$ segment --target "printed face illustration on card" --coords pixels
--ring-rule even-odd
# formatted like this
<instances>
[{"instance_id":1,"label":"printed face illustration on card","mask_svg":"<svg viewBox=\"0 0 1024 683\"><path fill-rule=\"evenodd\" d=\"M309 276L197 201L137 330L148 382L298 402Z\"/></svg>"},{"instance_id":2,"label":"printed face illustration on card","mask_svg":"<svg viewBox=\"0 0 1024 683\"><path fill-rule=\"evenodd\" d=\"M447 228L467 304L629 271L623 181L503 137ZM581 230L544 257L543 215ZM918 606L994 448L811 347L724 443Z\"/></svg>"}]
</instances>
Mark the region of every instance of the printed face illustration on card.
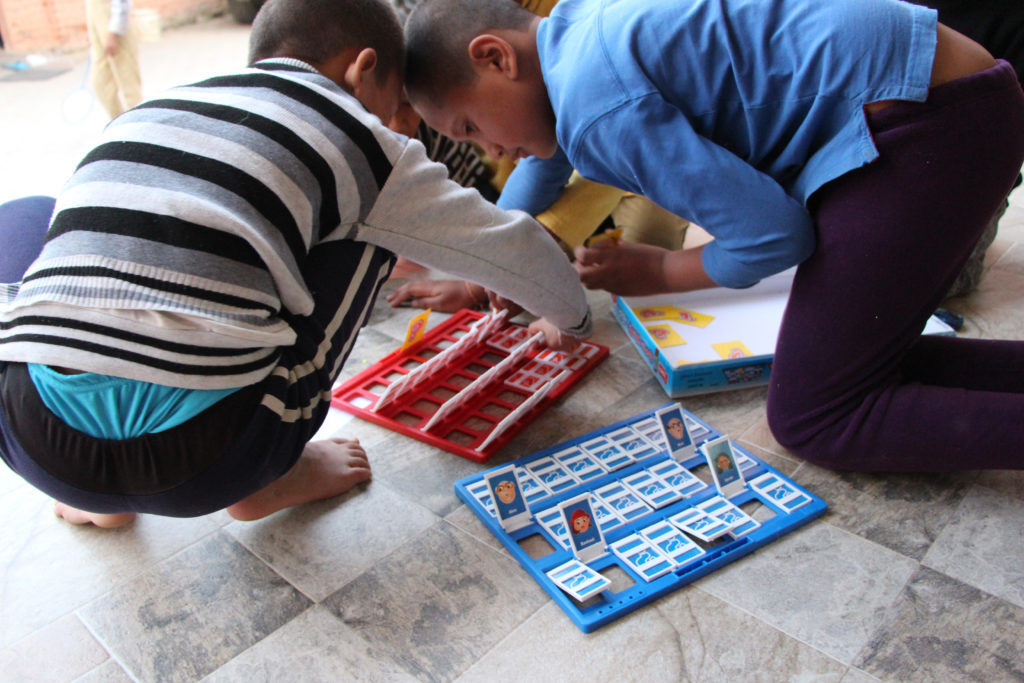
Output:
<instances>
[{"instance_id":1,"label":"printed face illustration on card","mask_svg":"<svg viewBox=\"0 0 1024 683\"><path fill-rule=\"evenodd\" d=\"M605 543L592 506L590 493L588 492L562 502L559 506L563 518L569 530L569 537L574 555L582 561L587 562L605 553Z\"/></svg>"},{"instance_id":2,"label":"printed face illustration on card","mask_svg":"<svg viewBox=\"0 0 1024 683\"><path fill-rule=\"evenodd\" d=\"M517 529L529 522L529 512L520 487L515 466L508 466L494 471L485 475L485 479L492 494L497 516L503 527L509 530Z\"/></svg>"},{"instance_id":3,"label":"printed face illustration on card","mask_svg":"<svg viewBox=\"0 0 1024 683\"><path fill-rule=\"evenodd\" d=\"M659 347L663 348L683 345L687 342L669 325L662 324L658 325L648 326L646 329Z\"/></svg>"},{"instance_id":4,"label":"printed face illustration on card","mask_svg":"<svg viewBox=\"0 0 1024 683\"><path fill-rule=\"evenodd\" d=\"M677 404L672 404L656 411L655 415L660 425L671 456L678 461L691 456L694 450L693 442L688 430L681 406Z\"/></svg>"},{"instance_id":5,"label":"printed face illustration on card","mask_svg":"<svg viewBox=\"0 0 1024 683\"><path fill-rule=\"evenodd\" d=\"M737 462L728 438L723 436L706 442L700 446L707 460L717 487L722 495L727 498L743 490L746 486L743 476Z\"/></svg>"}]
</instances>

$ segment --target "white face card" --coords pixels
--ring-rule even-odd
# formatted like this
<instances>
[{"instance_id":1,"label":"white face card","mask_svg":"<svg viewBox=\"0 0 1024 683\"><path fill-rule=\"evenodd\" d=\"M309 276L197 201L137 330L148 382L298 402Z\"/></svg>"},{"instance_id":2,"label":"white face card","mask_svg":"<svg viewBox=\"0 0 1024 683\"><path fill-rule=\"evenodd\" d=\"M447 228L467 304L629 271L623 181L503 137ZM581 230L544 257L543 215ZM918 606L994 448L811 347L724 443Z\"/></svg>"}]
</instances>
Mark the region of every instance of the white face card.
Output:
<instances>
[{"instance_id":1,"label":"white face card","mask_svg":"<svg viewBox=\"0 0 1024 683\"><path fill-rule=\"evenodd\" d=\"M689 416L686 416L686 425L691 437L695 442L700 440L701 438L710 433L710 430Z\"/></svg>"},{"instance_id":2,"label":"white face card","mask_svg":"<svg viewBox=\"0 0 1024 683\"><path fill-rule=\"evenodd\" d=\"M627 522L632 521L649 513L653 509L630 489L621 483L616 482L597 489L594 493L618 515Z\"/></svg>"},{"instance_id":3,"label":"white face card","mask_svg":"<svg viewBox=\"0 0 1024 683\"><path fill-rule=\"evenodd\" d=\"M520 489L528 505L530 505L551 495L550 491L533 476L529 471L521 467L517 469L520 485Z\"/></svg>"},{"instance_id":4,"label":"white face card","mask_svg":"<svg viewBox=\"0 0 1024 683\"><path fill-rule=\"evenodd\" d=\"M631 456L607 438L602 436L588 441L581 444L581 447L596 458L607 470L612 471L625 467L636 461Z\"/></svg>"},{"instance_id":5,"label":"white face card","mask_svg":"<svg viewBox=\"0 0 1024 683\"><path fill-rule=\"evenodd\" d=\"M492 496L497 518L505 530L511 532L528 525L531 521L531 515L524 495L521 490L517 473L517 467L512 464L486 472L484 477Z\"/></svg>"},{"instance_id":6,"label":"white face card","mask_svg":"<svg viewBox=\"0 0 1024 683\"><path fill-rule=\"evenodd\" d=\"M741 492L746 489L746 484L741 470L737 462L728 438L724 436L701 443L700 449L707 461L716 486L722 496L729 498Z\"/></svg>"},{"instance_id":7,"label":"white face card","mask_svg":"<svg viewBox=\"0 0 1024 683\"><path fill-rule=\"evenodd\" d=\"M620 517L601 499L595 496L591 501L596 520L601 529L602 533L606 535L612 530L624 524L625 520Z\"/></svg>"},{"instance_id":8,"label":"white face card","mask_svg":"<svg viewBox=\"0 0 1024 683\"><path fill-rule=\"evenodd\" d=\"M580 483L557 461L551 457L544 457L526 464L526 468L549 490L553 493L559 493Z\"/></svg>"},{"instance_id":9,"label":"white face card","mask_svg":"<svg viewBox=\"0 0 1024 683\"><path fill-rule=\"evenodd\" d=\"M668 483L647 470L642 470L619 480L628 486L648 504L655 509L659 509L679 500L682 498L681 494L668 485Z\"/></svg>"},{"instance_id":10,"label":"white face card","mask_svg":"<svg viewBox=\"0 0 1024 683\"><path fill-rule=\"evenodd\" d=\"M691 496L707 487L705 483L675 460L668 458L648 467L649 470L663 479L683 497Z\"/></svg>"},{"instance_id":11,"label":"white face card","mask_svg":"<svg viewBox=\"0 0 1024 683\"><path fill-rule=\"evenodd\" d=\"M667 557L673 562L676 568L681 567L704 555L705 551L691 539L671 524L665 521L661 521L639 530L639 533L657 547Z\"/></svg>"},{"instance_id":12,"label":"white face card","mask_svg":"<svg viewBox=\"0 0 1024 683\"><path fill-rule=\"evenodd\" d=\"M681 530L703 541L711 541L725 534L730 531L730 525L696 508L689 508L667 518L668 521Z\"/></svg>"},{"instance_id":13,"label":"white face card","mask_svg":"<svg viewBox=\"0 0 1024 683\"><path fill-rule=\"evenodd\" d=\"M750 486L764 499L788 512L792 511L810 502L811 497L777 475L769 472L758 477L750 482Z\"/></svg>"},{"instance_id":14,"label":"white face card","mask_svg":"<svg viewBox=\"0 0 1024 683\"><path fill-rule=\"evenodd\" d=\"M652 445L642 436L630 427L626 427L610 433L605 436L626 452L635 460L639 460L659 453L658 449Z\"/></svg>"},{"instance_id":15,"label":"white face card","mask_svg":"<svg viewBox=\"0 0 1024 683\"><path fill-rule=\"evenodd\" d=\"M591 494L587 492L561 502L558 506L563 518L564 523L568 529L571 548L576 558L583 562L589 562L604 555L607 551L605 541L592 506Z\"/></svg>"},{"instance_id":16,"label":"white face card","mask_svg":"<svg viewBox=\"0 0 1024 683\"><path fill-rule=\"evenodd\" d=\"M573 559L547 572L547 576L562 590L581 602L585 601L603 590L611 581L578 560Z\"/></svg>"},{"instance_id":17,"label":"white face card","mask_svg":"<svg viewBox=\"0 0 1024 683\"><path fill-rule=\"evenodd\" d=\"M492 516L496 516L496 511L494 506L493 497L485 479L468 485L467 489L477 502Z\"/></svg>"},{"instance_id":18,"label":"white face card","mask_svg":"<svg viewBox=\"0 0 1024 683\"><path fill-rule=\"evenodd\" d=\"M715 497L703 502L697 506L700 510L729 525L731 534L736 537L745 535L760 527L760 523L755 520L723 497Z\"/></svg>"},{"instance_id":19,"label":"white face card","mask_svg":"<svg viewBox=\"0 0 1024 683\"><path fill-rule=\"evenodd\" d=\"M631 534L616 542L610 546L614 554L648 583L672 571L674 567L673 562L662 554L658 548L646 539L638 534Z\"/></svg>"},{"instance_id":20,"label":"white face card","mask_svg":"<svg viewBox=\"0 0 1024 683\"><path fill-rule=\"evenodd\" d=\"M570 448L555 454L551 456L558 461L580 481L585 482L605 475L608 471L598 462L595 457L577 448Z\"/></svg>"},{"instance_id":21,"label":"white face card","mask_svg":"<svg viewBox=\"0 0 1024 683\"><path fill-rule=\"evenodd\" d=\"M673 404L657 410L655 416L662 430L663 436L670 455L677 461L682 461L692 457L694 450L694 443L687 426L687 422L681 408L678 404Z\"/></svg>"},{"instance_id":22,"label":"white face card","mask_svg":"<svg viewBox=\"0 0 1024 683\"><path fill-rule=\"evenodd\" d=\"M660 423L653 416L637 422L632 425L633 429L639 433L653 445L660 449L665 448L666 446Z\"/></svg>"}]
</instances>

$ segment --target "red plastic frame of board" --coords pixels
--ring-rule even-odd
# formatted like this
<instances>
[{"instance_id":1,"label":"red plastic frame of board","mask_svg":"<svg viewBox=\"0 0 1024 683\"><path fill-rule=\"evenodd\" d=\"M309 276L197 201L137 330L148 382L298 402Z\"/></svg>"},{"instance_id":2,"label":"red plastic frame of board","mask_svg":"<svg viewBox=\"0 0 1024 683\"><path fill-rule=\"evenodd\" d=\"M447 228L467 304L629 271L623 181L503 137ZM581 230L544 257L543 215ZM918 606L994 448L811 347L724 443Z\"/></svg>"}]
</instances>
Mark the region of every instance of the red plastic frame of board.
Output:
<instances>
[{"instance_id":1,"label":"red plastic frame of board","mask_svg":"<svg viewBox=\"0 0 1024 683\"><path fill-rule=\"evenodd\" d=\"M477 447L484 443L491 431L502 419L530 396L524 389L506 384L509 375L484 387L476 398L469 400L451 415L443 419L428 432L421 428L445 401L509 354L482 341L474 345L457 367L447 366L439 378L434 378L400 396L379 412L372 410L396 373L405 374L442 351L444 347L453 344L484 314L464 308L424 335L423 339L407 349L398 349L333 390L332 405L344 411L473 461L483 464L551 404L556 401L609 354L607 347L587 341L582 344L597 349L582 366L573 371L536 404L482 450ZM525 366L541 352L533 350L524 361ZM479 373L470 368L475 365L483 368ZM505 327L523 327L512 323ZM498 359L491 363L489 356ZM451 382L457 375L458 383Z\"/></svg>"}]
</instances>

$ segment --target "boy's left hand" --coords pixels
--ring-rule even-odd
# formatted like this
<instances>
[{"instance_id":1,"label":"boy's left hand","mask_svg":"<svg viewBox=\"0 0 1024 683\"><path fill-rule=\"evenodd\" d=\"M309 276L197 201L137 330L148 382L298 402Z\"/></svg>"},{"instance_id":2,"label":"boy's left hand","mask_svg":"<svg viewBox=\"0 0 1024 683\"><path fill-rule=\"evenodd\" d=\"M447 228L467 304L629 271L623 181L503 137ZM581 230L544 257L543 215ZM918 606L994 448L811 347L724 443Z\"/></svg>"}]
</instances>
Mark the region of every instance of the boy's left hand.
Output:
<instances>
[{"instance_id":1,"label":"boy's left hand","mask_svg":"<svg viewBox=\"0 0 1024 683\"><path fill-rule=\"evenodd\" d=\"M570 352L580 345L580 340L570 335L562 333L557 327L545 319L541 318L532 322L527 329L531 336L539 332L544 333L545 344L553 350Z\"/></svg>"},{"instance_id":2,"label":"boy's left hand","mask_svg":"<svg viewBox=\"0 0 1024 683\"><path fill-rule=\"evenodd\" d=\"M654 294L664 290L662 270L666 249L637 243L622 242L617 244L603 244L593 247L580 246L575 249L575 266L580 275L581 282L589 289L601 289L617 295L630 296Z\"/></svg>"}]
</instances>

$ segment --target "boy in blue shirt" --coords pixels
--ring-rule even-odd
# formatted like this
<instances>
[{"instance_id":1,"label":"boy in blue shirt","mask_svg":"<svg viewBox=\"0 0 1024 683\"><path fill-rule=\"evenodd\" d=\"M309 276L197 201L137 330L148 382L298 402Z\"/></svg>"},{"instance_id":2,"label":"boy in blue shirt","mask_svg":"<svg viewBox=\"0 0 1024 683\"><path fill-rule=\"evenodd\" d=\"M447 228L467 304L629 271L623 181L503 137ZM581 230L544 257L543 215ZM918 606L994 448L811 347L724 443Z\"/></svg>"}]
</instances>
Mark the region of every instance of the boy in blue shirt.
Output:
<instances>
[{"instance_id":1,"label":"boy in blue shirt","mask_svg":"<svg viewBox=\"0 0 1024 683\"><path fill-rule=\"evenodd\" d=\"M778 341L768 400L768 421L780 444L827 467L864 470L936 470L1022 467L1024 378L1006 373L1006 367L1024 367L1024 343L919 337L921 331L1011 186L1024 159L1024 97L1012 68L969 39L937 22L935 11L892 0L829 3L807 0L563 0L548 19L538 20L499 0L426 0L406 22L408 56L407 95L429 125L453 137L475 140L494 156L530 157L519 164L523 196L554 186L573 167L587 178L636 192L706 228L715 239L704 247L671 252L643 245L577 250L577 267L585 285L629 296L715 286L741 287L800 263Z\"/></svg>"}]
</instances>

